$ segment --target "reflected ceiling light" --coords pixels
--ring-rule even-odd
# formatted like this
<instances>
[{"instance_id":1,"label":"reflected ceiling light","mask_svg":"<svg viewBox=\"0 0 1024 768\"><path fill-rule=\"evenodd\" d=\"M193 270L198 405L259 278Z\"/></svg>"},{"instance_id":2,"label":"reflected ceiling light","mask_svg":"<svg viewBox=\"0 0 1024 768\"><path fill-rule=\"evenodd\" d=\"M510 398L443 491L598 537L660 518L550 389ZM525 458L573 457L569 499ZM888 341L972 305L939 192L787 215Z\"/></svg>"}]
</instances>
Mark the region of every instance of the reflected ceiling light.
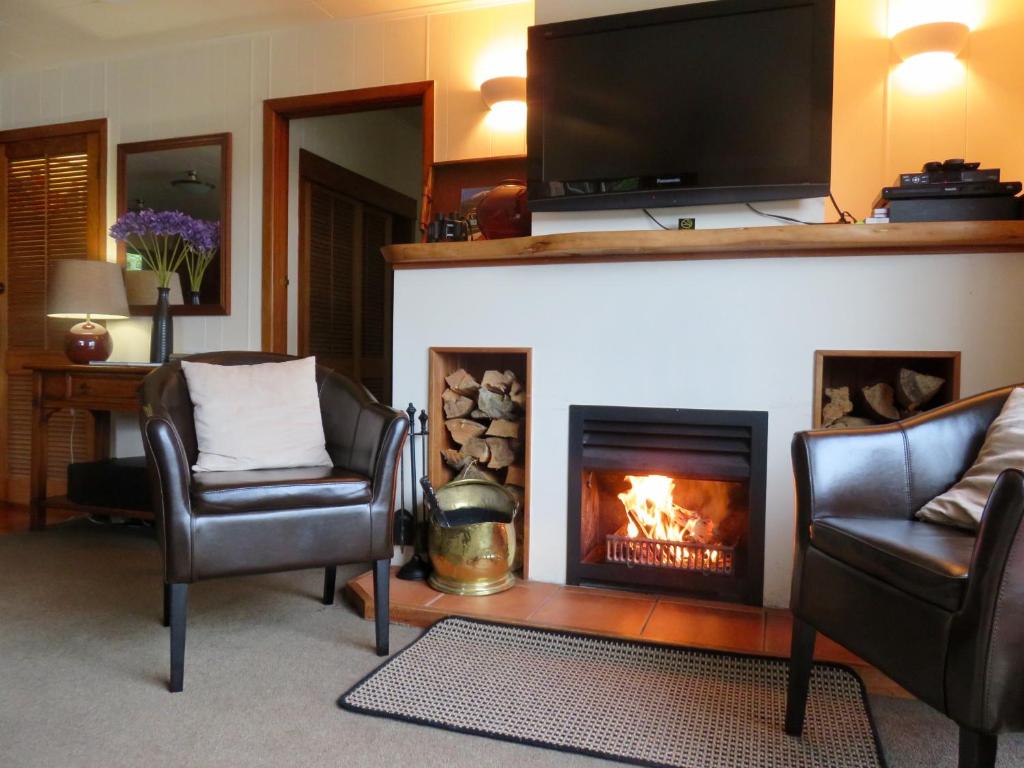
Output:
<instances>
[{"instance_id":1,"label":"reflected ceiling light","mask_svg":"<svg viewBox=\"0 0 1024 768\"><path fill-rule=\"evenodd\" d=\"M184 177L175 179L170 182L173 187L186 191L193 194L204 194L214 189L215 185L209 182L201 180L195 170L187 170Z\"/></svg>"},{"instance_id":2,"label":"reflected ceiling light","mask_svg":"<svg viewBox=\"0 0 1024 768\"><path fill-rule=\"evenodd\" d=\"M966 45L970 30L967 24L955 21L941 21L905 28L892 38L893 48L903 62L924 54L936 54L956 58L963 50Z\"/></svg>"}]
</instances>

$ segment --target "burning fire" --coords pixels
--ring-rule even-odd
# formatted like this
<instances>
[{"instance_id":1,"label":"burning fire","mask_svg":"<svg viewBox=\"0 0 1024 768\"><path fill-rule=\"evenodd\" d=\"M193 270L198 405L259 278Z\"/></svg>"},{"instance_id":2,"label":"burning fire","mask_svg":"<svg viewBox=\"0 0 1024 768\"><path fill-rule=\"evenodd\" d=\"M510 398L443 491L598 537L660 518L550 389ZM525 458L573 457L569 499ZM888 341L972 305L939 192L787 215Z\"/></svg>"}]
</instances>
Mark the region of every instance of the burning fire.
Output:
<instances>
[{"instance_id":1,"label":"burning fire","mask_svg":"<svg viewBox=\"0 0 1024 768\"><path fill-rule=\"evenodd\" d=\"M627 520L625 531L629 538L688 544L692 544L701 548L714 544L714 522L698 513L676 504L673 498L675 484L671 477L660 475L635 476L628 474L625 478L630 484L630 489L617 495L625 509ZM692 557L687 547L673 547L664 549L662 556L681 564ZM714 563L718 560L718 550L711 549L700 554Z\"/></svg>"}]
</instances>

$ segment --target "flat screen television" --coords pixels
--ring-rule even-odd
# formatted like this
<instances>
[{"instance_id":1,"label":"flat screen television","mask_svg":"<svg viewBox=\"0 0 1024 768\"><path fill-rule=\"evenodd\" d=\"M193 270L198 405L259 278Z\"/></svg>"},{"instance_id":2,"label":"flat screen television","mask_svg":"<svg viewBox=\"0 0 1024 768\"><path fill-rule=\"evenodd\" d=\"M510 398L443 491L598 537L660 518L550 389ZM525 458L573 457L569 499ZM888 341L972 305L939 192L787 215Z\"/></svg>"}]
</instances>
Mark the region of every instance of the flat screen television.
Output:
<instances>
[{"instance_id":1,"label":"flat screen television","mask_svg":"<svg viewBox=\"0 0 1024 768\"><path fill-rule=\"evenodd\" d=\"M555 211L655 207L821 197L829 194L833 64L834 0L717 0L689 5L535 26L529 32L527 93L528 194L532 211Z\"/></svg>"}]
</instances>

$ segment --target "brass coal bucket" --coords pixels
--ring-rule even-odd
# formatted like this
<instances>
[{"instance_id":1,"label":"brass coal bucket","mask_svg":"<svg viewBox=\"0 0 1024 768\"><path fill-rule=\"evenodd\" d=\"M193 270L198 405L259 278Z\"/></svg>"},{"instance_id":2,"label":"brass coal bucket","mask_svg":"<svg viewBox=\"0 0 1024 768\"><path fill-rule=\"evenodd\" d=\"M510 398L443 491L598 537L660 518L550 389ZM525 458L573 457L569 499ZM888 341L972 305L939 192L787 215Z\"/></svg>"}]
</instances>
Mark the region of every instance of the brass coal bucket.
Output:
<instances>
[{"instance_id":1,"label":"brass coal bucket","mask_svg":"<svg viewBox=\"0 0 1024 768\"><path fill-rule=\"evenodd\" d=\"M460 595L490 595L509 589L515 584L512 567L516 552L516 536L514 521L520 505L516 496L502 485L483 480L467 479L452 482L436 490L438 506L450 525L445 527L435 516L431 518L428 537L428 552L433 569L429 579L430 585L439 591ZM460 520L479 519L479 510L486 510L491 521L460 524Z\"/></svg>"}]
</instances>

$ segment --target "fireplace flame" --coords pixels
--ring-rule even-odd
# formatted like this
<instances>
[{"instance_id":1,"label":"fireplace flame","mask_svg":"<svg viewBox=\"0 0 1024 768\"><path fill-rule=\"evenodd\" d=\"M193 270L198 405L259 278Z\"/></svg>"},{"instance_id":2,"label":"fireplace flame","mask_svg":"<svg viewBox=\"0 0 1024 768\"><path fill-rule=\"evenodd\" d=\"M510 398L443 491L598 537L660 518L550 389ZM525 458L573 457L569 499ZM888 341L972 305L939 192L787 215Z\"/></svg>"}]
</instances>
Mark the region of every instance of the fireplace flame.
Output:
<instances>
[{"instance_id":1,"label":"fireplace flame","mask_svg":"<svg viewBox=\"0 0 1024 768\"><path fill-rule=\"evenodd\" d=\"M626 520L618 531L606 536L606 556L609 562L648 566L677 568L692 571L731 574L733 569L733 549L721 542L714 520L698 511L688 509L676 503L674 498L675 482L671 477L660 475L626 475L624 479L629 483L629 489L617 495L624 508Z\"/></svg>"},{"instance_id":2,"label":"fireplace flame","mask_svg":"<svg viewBox=\"0 0 1024 768\"><path fill-rule=\"evenodd\" d=\"M640 476L628 475L624 478L630 483L630 489L617 495L625 509L627 520L626 532L629 537L675 542L683 542L706 545L714 541L714 522L696 512L685 508L675 503L673 496L675 484L672 478L662 475L652 475ZM680 549L680 558L684 557L685 549Z\"/></svg>"}]
</instances>

